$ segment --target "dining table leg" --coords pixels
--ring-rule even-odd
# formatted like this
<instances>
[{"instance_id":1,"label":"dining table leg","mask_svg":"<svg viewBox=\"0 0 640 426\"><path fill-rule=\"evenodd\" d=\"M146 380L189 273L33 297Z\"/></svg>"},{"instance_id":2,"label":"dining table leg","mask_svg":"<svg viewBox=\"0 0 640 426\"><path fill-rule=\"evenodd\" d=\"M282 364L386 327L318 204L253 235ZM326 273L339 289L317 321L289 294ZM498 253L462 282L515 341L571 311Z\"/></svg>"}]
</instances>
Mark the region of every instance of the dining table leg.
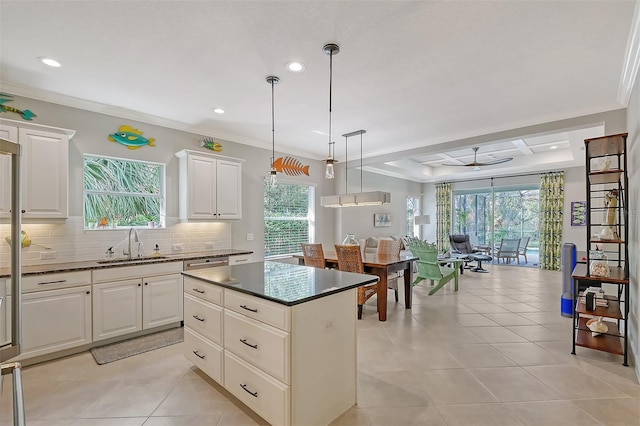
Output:
<instances>
[{"instance_id":1,"label":"dining table leg","mask_svg":"<svg viewBox=\"0 0 640 426\"><path fill-rule=\"evenodd\" d=\"M404 270L404 282L405 304L405 309L411 309L412 305L412 287L413 289L412 280L412 264L413 263L409 262Z\"/></svg>"},{"instance_id":2,"label":"dining table leg","mask_svg":"<svg viewBox=\"0 0 640 426\"><path fill-rule=\"evenodd\" d=\"M387 317L387 297L388 293L387 284L387 273L386 269L376 271L376 273L380 279L378 283L377 298L377 302L379 321L386 321Z\"/></svg>"}]
</instances>

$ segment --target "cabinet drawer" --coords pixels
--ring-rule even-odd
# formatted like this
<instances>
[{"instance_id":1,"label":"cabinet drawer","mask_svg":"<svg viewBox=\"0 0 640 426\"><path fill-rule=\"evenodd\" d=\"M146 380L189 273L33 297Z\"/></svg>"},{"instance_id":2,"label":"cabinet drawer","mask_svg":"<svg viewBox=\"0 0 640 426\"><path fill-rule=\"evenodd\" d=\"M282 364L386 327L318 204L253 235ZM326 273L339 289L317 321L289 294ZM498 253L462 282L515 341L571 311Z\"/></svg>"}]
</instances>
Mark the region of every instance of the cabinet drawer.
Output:
<instances>
[{"instance_id":1,"label":"cabinet drawer","mask_svg":"<svg viewBox=\"0 0 640 426\"><path fill-rule=\"evenodd\" d=\"M224 385L222 376L223 368L223 349L219 346L187 328L184 328L184 353L186 358L210 377L220 384Z\"/></svg>"},{"instance_id":2,"label":"cabinet drawer","mask_svg":"<svg viewBox=\"0 0 640 426\"><path fill-rule=\"evenodd\" d=\"M184 292L199 298L222 306L223 302L223 292L222 288L190 277L184 276Z\"/></svg>"},{"instance_id":3,"label":"cabinet drawer","mask_svg":"<svg viewBox=\"0 0 640 426\"><path fill-rule=\"evenodd\" d=\"M283 330L290 331L290 309L286 306L234 291L225 289L224 300L224 307L230 309L239 313L266 323Z\"/></svg>"},{"instance_id":4,"label":"cabinet drawer","mask_svg":"<svg viewBox=\"0 0 640 426\"><path fill-rule=\"evenodd\" d=\"M222 344L222 316L223 308L219 306L201 300L188 294L184 294L184 325L202 335L208 339L218 344Z\"/></svg>"},{"instance_id":5,"label":"cabinet drawer","mask_svg":"<svg viewBox=\"0 0 640 426\"><path fill-rule=\"evenodd\" d=\"M251 254L245 254L243 255L235 255L229 256L229 265L235 265L239 264L250 263L251 261Z\"/></svg>"},{"instance_id":6,"label":"cabinet drawer","mask_svg":"<svg viewBox=\"0 0 640 426\"><path fill-rule=\"evenodd\" d=\"M177 273L182 273L182 262L175 262L170 262L139 265L120 267L110 267L97 269L93 270L93 283L123 280L144 277Z\"/></svg>"},{"instance_id":7,"label":"cabinet drawer","mask_svg":"<svg viewBox=\"0 0 640 426\"><path fill-rule=\"evenodd\" d=\"M290 401L290 388L225 350L224 369L225 388L251 409L268 421L271 425L289 425Z\"/></svg>"},{"instance_id":8,"label":"cabinet drawer","mask_svg":"<svg viewBox=\"0 0 640 426\"><path fill-rule=\"evenodd\" d=\"M91 271L78 271L76 272L56 273L25 276L22 277L22 293L28 293L36 291L51 290L56 289L73 287L83 285L91 285ZM6 279L6 288L7 294L10 294L10 279Z\"/></svg>"},{"instance_id":9,"label":"cabinet drawer","mask_svg":"<svg viewBox=\"0 0 640 426\"><path fill-rule=\"evenodd\" d=\"M289 333L274 328L265 324L230 311L224 310L224 348L232 352L289 385L289 368L290 364Z\"/></svg>"}]
</instances>

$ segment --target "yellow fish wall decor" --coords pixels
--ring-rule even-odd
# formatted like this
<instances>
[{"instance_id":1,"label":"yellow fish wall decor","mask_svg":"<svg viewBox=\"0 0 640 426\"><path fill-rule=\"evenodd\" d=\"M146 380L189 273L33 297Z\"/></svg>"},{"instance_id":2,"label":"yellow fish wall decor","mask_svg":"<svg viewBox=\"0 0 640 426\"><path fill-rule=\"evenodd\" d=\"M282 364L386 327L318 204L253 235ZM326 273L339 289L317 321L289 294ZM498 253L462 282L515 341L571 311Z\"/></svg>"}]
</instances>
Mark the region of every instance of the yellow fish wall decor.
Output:
<instances>
[{"instance_id":1,"label":"yellow fish wall decor","mask_svg":"<svg viewBox=\"0 0 640 426\"><path fill-rule=\"evenodd\" d=\"M148 139L142 136L143 132L128 125L122 125L117 132L108 136L109 140L116 142L128 147L131 150L138 149L146 145L155 146L155 138L150 138Z\"/></svg>"},{"instance_id":2,"label":"yellow fish wall decor","mask_svg":"<svg viewBox=\"0 0 640 426\"><path fill-rule=\"evenodd\" d=\"M288 175L296 176L304 174L304 175L309 176L309 165L304 165L298 160L292 157L280 157L274 161L273 166L277 172L283 172Z\"/></svg>"},{"instance_id":3,"label":"yellow fish wall decor","mask_svg":"<svg viewBox=\"0 0 640 426\"><path fill-rule=\"evenodd\" d=\"M220 152L223 150L222 144L218 142L214 141L214 139L210 138L207 137L200 141L200 146L213 151Z\"/></svg>"}]
</instances>

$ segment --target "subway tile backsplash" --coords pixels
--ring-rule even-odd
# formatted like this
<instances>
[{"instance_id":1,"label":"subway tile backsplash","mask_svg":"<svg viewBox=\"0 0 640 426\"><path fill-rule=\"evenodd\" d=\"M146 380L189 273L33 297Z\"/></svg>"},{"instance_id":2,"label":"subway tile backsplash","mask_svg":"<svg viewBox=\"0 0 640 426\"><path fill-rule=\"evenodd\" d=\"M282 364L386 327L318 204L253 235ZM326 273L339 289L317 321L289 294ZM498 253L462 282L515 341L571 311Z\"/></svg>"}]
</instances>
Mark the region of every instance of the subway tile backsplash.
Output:
<instances>
[{"instance_id":1,"label":"subway tile backsplash","mask_svg":"<svg viewBox=\"0 0 640 426\"><path fill-rule=\"evenodd\" d=\"M22 264L26 266L33 265L98 260L103 258L108 248L113 247L116 257L120 257L127 246L128 229L83 230L83 217L79 217L69 217L65 222L57 223L35 224L23 223L22 229L27 232L31 240L31 246L22 249ZM138 228L138 233L144 248L144 255L151 255L157 243L162 254L173 254L209 250L232 249L231 225L226 222L182 223L176 218L166 218L166 228ZM9 267L9 244L3 239L10 234L10 225L0 223L0 267ZM174 244L181 244L182 251L173 251ZM137 244L132 243L133 253L137 254ZM46 258L51 252L55 252L55 258Z\"/></svg>"}]
</instances>

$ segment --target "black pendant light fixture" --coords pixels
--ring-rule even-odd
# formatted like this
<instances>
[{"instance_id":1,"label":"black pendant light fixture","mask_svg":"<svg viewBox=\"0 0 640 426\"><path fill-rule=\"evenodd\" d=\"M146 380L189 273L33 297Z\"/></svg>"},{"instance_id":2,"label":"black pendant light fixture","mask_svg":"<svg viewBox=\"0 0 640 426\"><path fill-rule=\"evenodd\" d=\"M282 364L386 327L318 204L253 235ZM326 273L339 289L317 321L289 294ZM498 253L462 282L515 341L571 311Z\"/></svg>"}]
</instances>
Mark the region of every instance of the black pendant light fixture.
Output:
<instances>
[{"instance_id":1,"label":"black pendant light fixture","mask_svg":"<svg viewBox=\"0 0 640 426\"><path fill-rule=\"evenodd\" d=\"M279 78L275 76L268 76L265 81L271 85L271 111L272 133L272 152L270 174L270 185L273 186L277 184L277 171L274 165L275 161L275 145L274 106L274 86L280 82Z\"/></svg>"},{"instance_id":2,"label":"black pendant light fixture","mask_svg":"<svg viewBox=\"0 0 640 426\"><path fill-rule=\"evenodd\" d=\"M329 139L329 149L328 156L326 160L325 179L333 179L335 175L334 172L334 164L338 162L335 159L335 142L332 141L332 64L333 56L339 53L339 45L331 43L325 45L323 48L324 53L330 56L330 67L329 90L329 133L328 131Z\"/></svg>"}]
</instances>

